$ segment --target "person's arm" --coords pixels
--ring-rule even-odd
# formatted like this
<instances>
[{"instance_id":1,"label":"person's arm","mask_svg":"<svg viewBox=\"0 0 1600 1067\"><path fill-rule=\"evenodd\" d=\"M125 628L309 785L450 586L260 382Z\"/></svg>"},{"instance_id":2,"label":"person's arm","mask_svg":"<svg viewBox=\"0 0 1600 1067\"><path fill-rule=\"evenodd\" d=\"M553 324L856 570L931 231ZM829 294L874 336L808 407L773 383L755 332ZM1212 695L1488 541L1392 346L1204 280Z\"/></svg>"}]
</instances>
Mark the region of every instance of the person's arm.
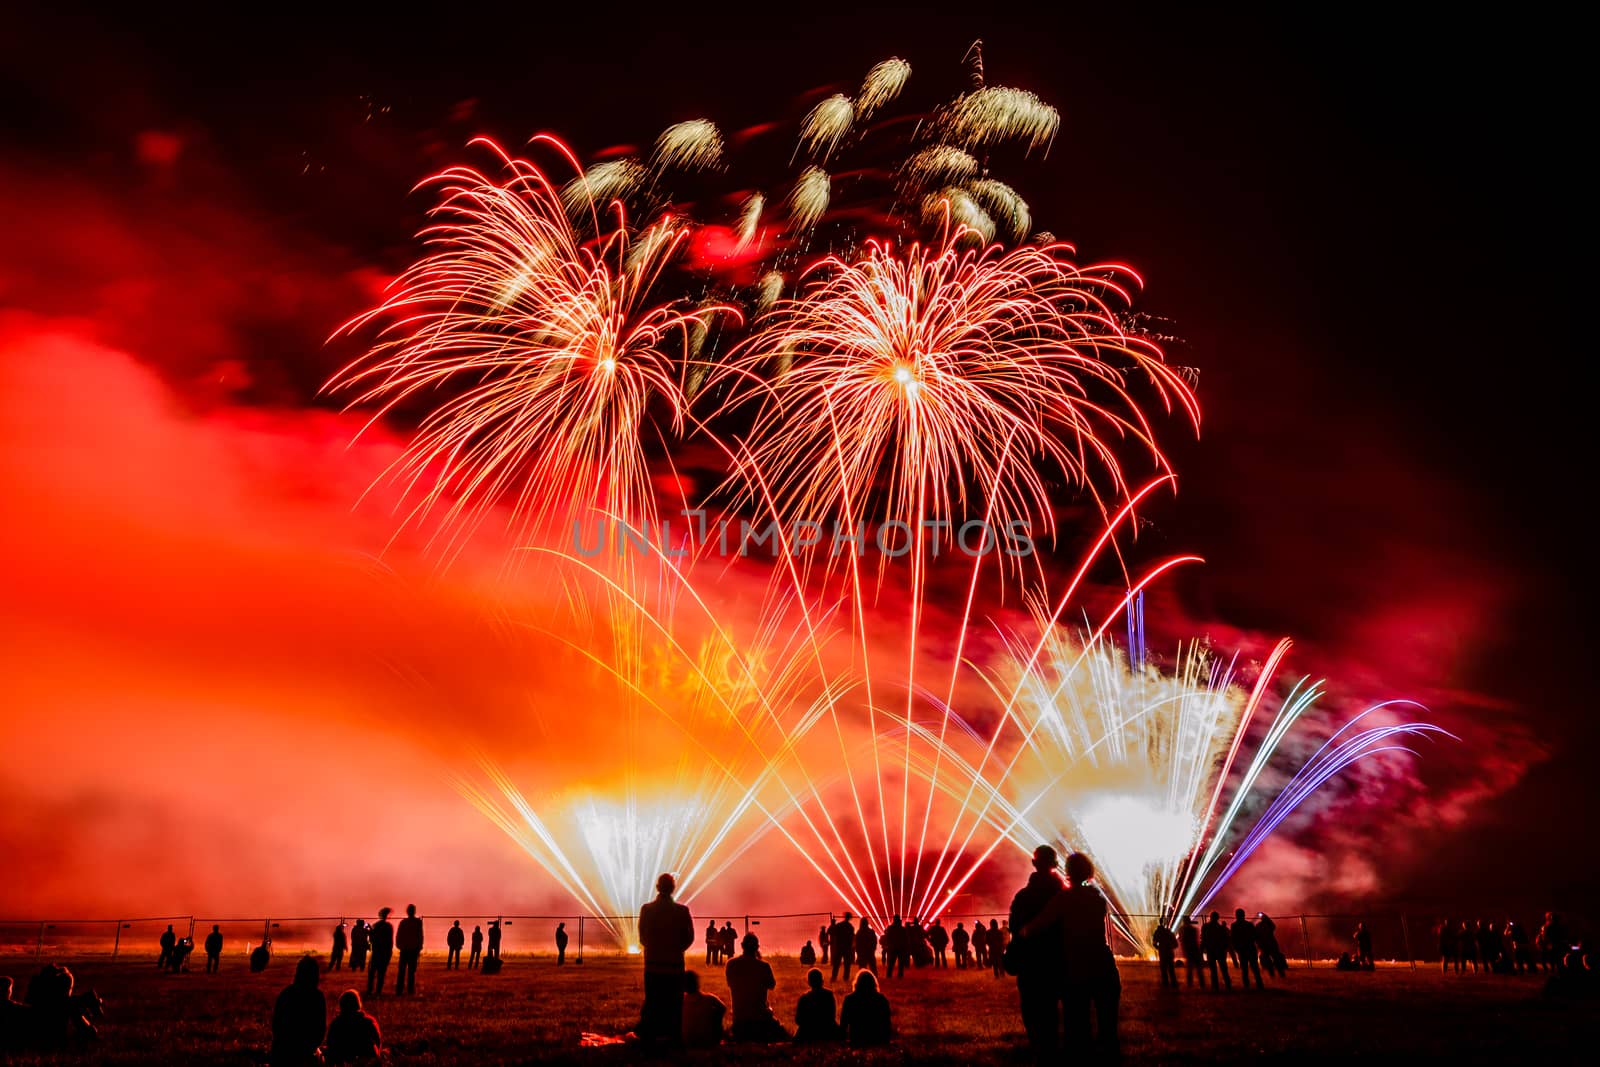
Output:
<instances>
[{"instance_id":1,"label":"person's arm","mask_svg":"<svg viewBox=\"0 0 1600 1067\"><path fill-rule=\"evenodd\" d=\"M1036 916L1021 928L1020 932L1023 937L1033 936L1048 926L1060 921L1065 910L1067 899L1067 895L1064 891L1056 894Z\"/></svg>"}]
</instances>

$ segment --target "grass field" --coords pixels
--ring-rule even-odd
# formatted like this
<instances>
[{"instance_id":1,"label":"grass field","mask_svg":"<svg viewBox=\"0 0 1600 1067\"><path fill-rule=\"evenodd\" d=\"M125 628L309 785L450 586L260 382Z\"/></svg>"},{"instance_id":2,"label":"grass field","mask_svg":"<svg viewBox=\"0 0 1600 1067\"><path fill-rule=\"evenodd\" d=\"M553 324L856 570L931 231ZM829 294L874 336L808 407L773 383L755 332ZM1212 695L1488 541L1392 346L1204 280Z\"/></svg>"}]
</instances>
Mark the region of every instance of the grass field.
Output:
<instances>
[{"instance_id":1,"label":"grass field","mask_svg":"<svg viewBox=\"0 0 1600 1067\"><path fill-rule=\"evenodd\" d=\"M1595 1033L1600 1002L1547 999L1540 976L1440 976L1433 968L1382 967L1374 973L1340 973L1330 967L1298 968L1262 993L1162 992L1153 963L1123 963L1123 1042L1128 1063L1169 1063L1262 1060L1302 1063L1352 1059L1521 1063L1552 1057L1563 1059ZM606 956L558 969L548 956L509 956L500 976L445 970L441 959L425 958L414 998L383 997L368 1006L381 1025L394 1062L408 1065L549 1063L622 1064L640 1058L634 1046L580 1047L584 1031L615 1035L631 1029L642 996L638 961ZM220 975L160 973L146 963L65 960L77 973L79 989L94 987L108 1004L98 1047L83 1055L15 1058L16 1063L228 1065L261 1063L268 1047L271 1004L292 973L294 958L284 953L261 975L237 965ZM922 970L887 984L898 1036L893 1048L864 1055L845 1051L735 1045L681 1058L689 1062L778 1063L1018 1063L1026 1060L1013 980L978 971ZM771 957L779 984L771 1003L789 1026L805 971L792 957ZM690 957L708 991L728 1000L722 974ZM22 980L35 969L32 959L0 960L0 971ZM323 976L330 1003L355 980L347 973Z\"/></svg>"}]
</instances>

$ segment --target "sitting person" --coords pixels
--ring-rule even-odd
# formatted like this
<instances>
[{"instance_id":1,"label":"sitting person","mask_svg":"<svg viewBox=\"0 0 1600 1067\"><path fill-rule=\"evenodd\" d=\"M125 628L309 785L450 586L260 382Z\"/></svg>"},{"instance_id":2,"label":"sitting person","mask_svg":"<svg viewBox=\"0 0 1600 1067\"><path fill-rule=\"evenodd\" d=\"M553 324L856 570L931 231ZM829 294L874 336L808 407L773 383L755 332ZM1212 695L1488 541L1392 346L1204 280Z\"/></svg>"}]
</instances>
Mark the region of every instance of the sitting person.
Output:
<instances>
[{"instance_id":1,"label":"sitting person","mask_svg":"<svg viewBox=\"0 0 1600 1067\"><path fill-rule=\"evenodd\" d=\"M292 983L279 994L273 1011L270 1063L275 1067L317 1063L327 1027L325 999L319 987L320 967L316 957L304 956L299 960Z\"/></svg>"},{"instance_id":2,"label":"sitting person","mask_svg":"<svg viewBox=\"0 0 1600 1067\"><path fill-rule=\"evenodd\" d=\"M271 957L270 940L256 947L249 955L249 968L252 973L258 973L264 971L270 963Z\"/></svg>"},{"instance_id":3,"label":"sitting person","mask_svg":"<svg viewBox=\"0 0 1600 1067\"><path fill-rule=\"evenodd\" d=\"M839 1025L849 1045L858 1048L887 1044L892 1037L891 1010L887 998L879 992L876 977L869 971L858 972L854 985L854 991L846 997L840 1012Z\"/></svg>"},{"instance_id":4,"label":"sitting person","mask_svg":"<svg viewBox=\"0 0 1600 1067\"><path fill-rule=\"evenodd\" d=\"M807 967L814 966L817 962L817 958L816 951L811 941L807 940L800 952L799 957L800 964Z\"/></svg>"},{"instance_id":5,"label":"sitting person","mask_svg":"<svg viewBox=\"0 0 1600 1067\"><path fill-rule=\"evenodd\" d=\"M723 1019L726 1013L726 1006L716 996L701 992L699 973L687 969L684 974L684 993L682 1017L682 1036L684 1044L689 1047L709 1047L719 1045L723 1039Z\"/></svg>"},{"instance_id":6,"label":"sitting person","mask_svg":"<svg viewBox=\"0 0 1600 1067\"><path fill-rule=\"evenodd\" d=\"M771 966L759 957L759 939L753 934L745 934L741 943L742 953L727 964L725 974L733 1002L733 1018L731 1036L737 1041L771 1042L787 1040L789 1036L775 1017L767 1002L767 994L776 984Z\"/></svg>"},{"instance_id":7,"label":"sitting person","mask_svg":"<svg viewBox=\"0 0 1600 1067\"><path fill-rule=\"evenodd\" d=\"M796 1029L794 1040L798 1043L811 1043L837 1041L841 1036L836 1017L836 1005L833 993L824 987L823 975L819 969L813 968L807 974L808 991L799 998L796 1010Z\"/></svg>"},{"instance_id":8,"label":"sitting person","mask_svg":"<svg viewBox=\"0 0 1600 1067\"><path fill-rule=\"evenodd\" d=\"M375 1061L381 1058L383 1049L380 1029L374 1017L363 1010L360 994L352 988L339 997L339 1013L328 1027L324 1062L331 1065L358 1064Z\"/></svg>"}]
</instances>

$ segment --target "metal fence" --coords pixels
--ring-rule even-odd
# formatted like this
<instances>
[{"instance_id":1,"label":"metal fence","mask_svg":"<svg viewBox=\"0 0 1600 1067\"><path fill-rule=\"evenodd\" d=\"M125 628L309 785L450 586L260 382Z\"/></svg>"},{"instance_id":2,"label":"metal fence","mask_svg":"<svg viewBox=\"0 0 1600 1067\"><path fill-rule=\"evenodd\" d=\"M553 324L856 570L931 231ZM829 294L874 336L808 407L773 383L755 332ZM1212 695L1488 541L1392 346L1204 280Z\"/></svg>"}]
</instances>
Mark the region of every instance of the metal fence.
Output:
<instances>
[{"instance_id":1,"label":"metal fence","mask_svg":"<svg viewBox=\"0 0 1600 1067\"><path fill-rule=\"evenodd\" d=\"M275 953L328 953L337 924L374 916L250 917L186 915L115 919L58 919L0 920L0 958L90 958L151 963L159 956L159 938L170 924L176 936L192 938L197 965L203 958L203 941L215 924L224 936L223 958L241 959L266 940ZM1274 915L1280 948L1287 957L1309 966L1334 960L1343 952L1353 951L1356 925L1363 922L1371 936L1374 959L1415 964L1439 961L1435 917L1395 913ZM487 931L491 922L501 922L503 954L555 953L554 932L558 922L567 925L569 957L579 962L587 955L618 955L631 950L617 937L636 917L598 917L591 915L491 915L432 913L426 916L429 955L444 955L446 929L457 920L469 936L475 926ZM841 916L837 912L817 911L781 914L695 914L697 941L690 954L704 952L705 924L732 925L737 934L757 933L766 955L794 955L809 939L820 954L819 933ZM995 920L1005 924L1006 912L974 912L941 916L946 927ZM1142 955L1142 950L1108 925L1111 946L1120 956Z\"/></svg>"}]
</instances>

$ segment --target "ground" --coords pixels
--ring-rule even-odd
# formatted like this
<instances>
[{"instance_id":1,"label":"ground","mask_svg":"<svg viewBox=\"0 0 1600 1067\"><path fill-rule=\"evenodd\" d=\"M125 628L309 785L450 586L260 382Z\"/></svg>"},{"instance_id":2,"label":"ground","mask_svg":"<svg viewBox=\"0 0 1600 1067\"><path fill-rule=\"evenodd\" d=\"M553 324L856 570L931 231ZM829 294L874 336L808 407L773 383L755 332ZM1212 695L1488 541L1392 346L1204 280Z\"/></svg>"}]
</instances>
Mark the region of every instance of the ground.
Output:
<instances>
[{"instance_id":1,"label":"ground","mask_svg":"<svg viewBox=\"0 0 1600 1067\"><path fill-rule=\"evenodd\" d=\"M1168 1063L1263 1060L1303 1063L1350 1059L1526 1062L1570 1052L1600 1021L1600 1001L1547 998L1541 976L1440 976L1435 969L1386 966L1373 973L1342 973L1325 966L1298 967L1262 993L1163 993L1153 964L1124 962L1123 1036L1128 1063ZM642 985L637 959L592 956L585 964L557 968L548 956L508 956L501 975L445 970L441 959L425 959L414 998L383 997L370 1005L398 1064L632 1063L640 1057L633 1046L581 1047L584 1032L613 1035L628 1031L637 1015ZM148 964L100 959L67 962L78 976L79 989L94 987L108 1004L98 1047L82 1056L16 1059L19 1064L66 1062L106 1064L249 1065L265 1060L272 1002L293 971L293 958L282 953L265 973L251 974L238 963L220 975L159 973ZM893 1048L868 1055L787 1047L734 1046L685 1058L691 1062L816 1064L836 1063L1025 1063L1014 981L978 971L921 970L887 983L899 1036ZM789 1025L806 970L791 957L774 957L778 986L771 1001ZM721 972L691 959L707 990L728 1000ZM32 959L0 958L0 971L22 979L36 967ZM343 973L323 976L330 1002L355 981Z\"/></svg>"}]
</instances>

